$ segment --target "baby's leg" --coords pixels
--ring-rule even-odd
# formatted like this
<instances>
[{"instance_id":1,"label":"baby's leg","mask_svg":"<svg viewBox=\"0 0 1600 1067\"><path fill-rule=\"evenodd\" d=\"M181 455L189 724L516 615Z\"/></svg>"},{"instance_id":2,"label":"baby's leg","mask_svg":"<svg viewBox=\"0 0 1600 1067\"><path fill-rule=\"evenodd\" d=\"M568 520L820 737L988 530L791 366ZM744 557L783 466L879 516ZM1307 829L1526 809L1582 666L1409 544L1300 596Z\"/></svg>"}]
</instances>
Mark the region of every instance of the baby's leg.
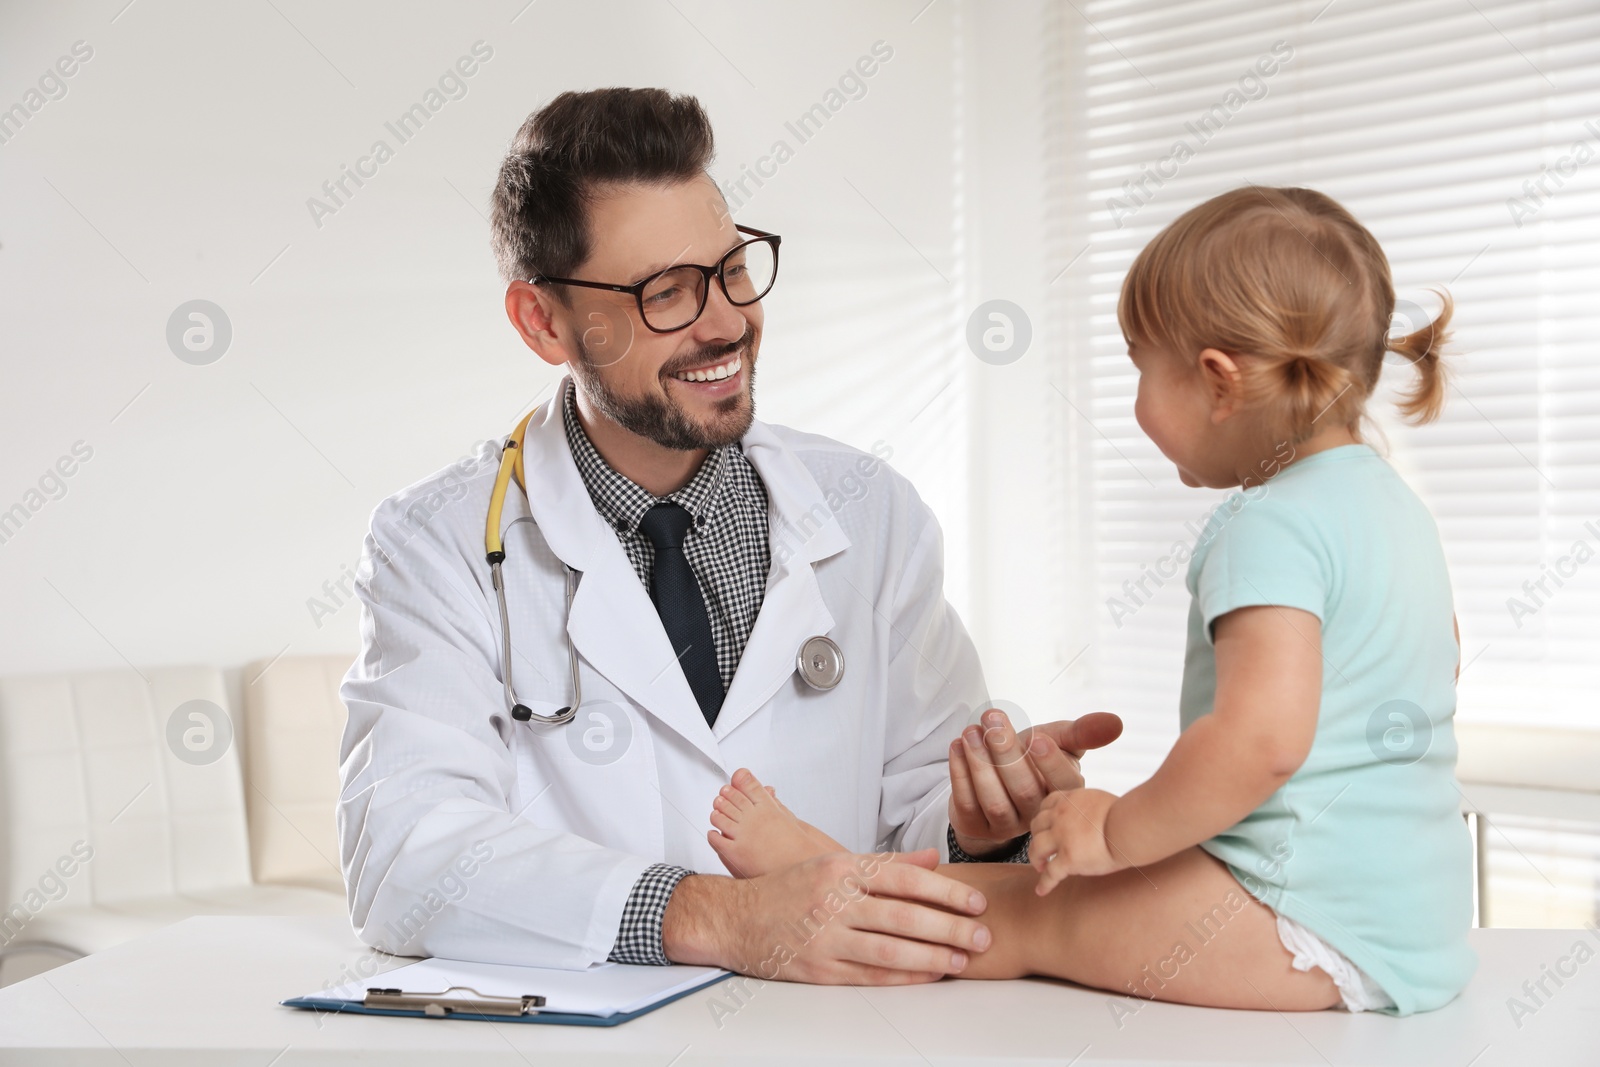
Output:
<instances>
[{"instance_id":1,"label":"baby's leg","mask_svg":"<svg viewBox=\"0 0 1600 1067\"><path fill-rule=\"evenodd\" d=\"M820 854L847 850L826 834L797 817L778 800L774 791L760 783L750 771L741 768L734 774L731 785L723 787L714 801L711 821L715 829L708 833L708 841L734 877L749 878L796 864Z\"/></svg>"},{"instance_id":2,"label":"baby's leg","mask_svg":"<svg viewBox=\"0 0 1600 1067\"><path fill-rule=\"evenodd\" d=\"M972 956L962 978L1010 978L1033 974L1057 977L1127 995L1205 1006L1286 1010L1319 1010L1341 1003L1335 983L1321 970L1295 971L1277 935L1275 914L1243 889L1220 862L1199 848L1190 848L1153 866L1096 877L1070 877L1045 898L1034 894L1038 873L1021 865L985 864L941 865L939 871L981 889L989 903L981 919L995 935L992 949Z\"/></svg>"}]
</instances>

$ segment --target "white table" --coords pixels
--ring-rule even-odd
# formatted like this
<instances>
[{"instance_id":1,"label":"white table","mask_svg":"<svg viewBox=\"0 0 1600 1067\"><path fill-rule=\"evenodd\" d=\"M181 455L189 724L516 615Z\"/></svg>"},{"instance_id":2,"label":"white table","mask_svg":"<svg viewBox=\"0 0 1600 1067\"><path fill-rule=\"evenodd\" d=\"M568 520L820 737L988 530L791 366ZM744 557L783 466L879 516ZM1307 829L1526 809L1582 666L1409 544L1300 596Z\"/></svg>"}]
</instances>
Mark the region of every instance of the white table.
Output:
<instances>
[{"instance_id":1,"label":"white table","mask_svg":"<svg viewBox=\"0 0 1600 1067\"><path fill-rule=\"evenodd\" d=\"M1533 1014L1514 1022L1506 1002L1583 938L1600 949L1594 933L1572 931L1474 931L1481 970L1465 995L1442 1010L1405 1019L1329 1012L1293 1016L1142 1003L1047 980L1004 982L951 981L910 989L856 989L756 983L743 1007L718 1019L711 1004L732 1005L725 982L615 1029L329 1015L279 1007L278 1000L316 990L369 954L340 919L274 917L198 917L0 990L0 1064L239 1065L258 1067L364 1062L408 1065L600 1063L684 1067L694 1064L950 1064L1153 1065L1157 1064L1436 1065L1467 1067L1600 1064L1600 954L1585 963Z\"/></svg>"}]
</instances>

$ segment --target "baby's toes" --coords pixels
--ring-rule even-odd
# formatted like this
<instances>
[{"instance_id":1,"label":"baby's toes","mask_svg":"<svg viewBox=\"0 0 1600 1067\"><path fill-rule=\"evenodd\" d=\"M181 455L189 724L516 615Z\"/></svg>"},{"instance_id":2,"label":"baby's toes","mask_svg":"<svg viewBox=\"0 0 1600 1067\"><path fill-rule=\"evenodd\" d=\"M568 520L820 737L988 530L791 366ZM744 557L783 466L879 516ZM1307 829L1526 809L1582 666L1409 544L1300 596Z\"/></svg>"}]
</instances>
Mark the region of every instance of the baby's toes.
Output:
<instances>
[{"instance_id":1,"label":"baby's toes","mask_svg":"<svg viewBox=\"0 0 1600 1067\"><path fill-rule=\"evenodd\" d=\"M736 834L738 829L738 822L720 809L714 809L710 817L710 822L720 834L730 838Z\"/></svg>"},{"instance_id":2,"label":"baby's toes","mask_svg":"<svg viewBox=\"0 0 1600 1067\"><path fill-rule=\"evenodd\" d=\"M740 768L733 776L732 785L746 800L753 804L758 804L771 801L774 797L761 782L748 769Z\"/></svg>"},{"instance_id":3,"label":"baby's toes","mask_svg":"<svg viewBox=\"0 0 1600 1067\"><path fill-rule=\"evenodd\" d=\"M750 810L753 805L744 792L732 785L726 785L721 787L714 804L726 804L730 813L742 813Z\"/></svg>"}]
</instances>

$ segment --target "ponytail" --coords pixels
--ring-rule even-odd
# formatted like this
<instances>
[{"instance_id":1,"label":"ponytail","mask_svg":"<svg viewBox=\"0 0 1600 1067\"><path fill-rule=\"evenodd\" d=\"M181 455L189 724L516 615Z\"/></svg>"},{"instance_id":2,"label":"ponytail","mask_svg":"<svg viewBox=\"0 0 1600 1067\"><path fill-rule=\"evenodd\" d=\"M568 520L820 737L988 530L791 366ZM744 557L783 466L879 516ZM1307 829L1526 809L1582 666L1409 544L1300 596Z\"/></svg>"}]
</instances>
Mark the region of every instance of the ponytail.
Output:
<instances>
[{"instance_id":1,"label":"ponytail","mask_svg":"<svg viewBox=\"0 0 1600 1067\"><path fill-rule=\"evenodd\" d=\"M1343 366L1329 359L1314 355L1296 353L1279 358L1268 375L1272 383L1269 390L1282 412L1280 428L1291 442L1303 440L1324 426L1349 424L1356 418L1367 391L1359 387L1355 376Z\"/></svg>"},{"instance_id":2,"label":"ponytail","mask_svg":"<svg viewBox=\"0 0 1600 1067\"><path fill-rule=\"evenodd\" d=\"M1442 309L1433 321L1405 336L1387 341L1387 350L1406 358L1418 371L1418 379L1414 386L1402 396L1398 403L1399 409L1406 419L1416 425L1426 424L1437 418L1444 402L1448 379L1447 370L1442 361L1443 350L1450 340L1449 326L1453 315L1453 303L1449 293L1440 289L1437 293L1442 299Z\"/></svg>"}]
</instances>

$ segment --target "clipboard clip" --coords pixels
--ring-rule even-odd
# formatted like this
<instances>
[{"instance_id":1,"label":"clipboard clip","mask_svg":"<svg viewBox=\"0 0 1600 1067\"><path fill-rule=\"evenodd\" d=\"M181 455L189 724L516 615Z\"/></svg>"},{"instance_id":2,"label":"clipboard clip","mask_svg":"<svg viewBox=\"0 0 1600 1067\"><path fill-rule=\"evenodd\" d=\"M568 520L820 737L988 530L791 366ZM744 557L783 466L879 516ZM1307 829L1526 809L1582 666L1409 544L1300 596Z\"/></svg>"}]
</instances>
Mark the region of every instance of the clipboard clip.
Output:
<instances>
[{"instance_id":1,"label":"clipboard clip","mask_svg":"<svg viewBox=\"0 0 1600 1067\"><path fill-rule=\"evenodd\" d=\"M545 996L525 995L519 997L484 995L471 987L453 986L440 993L407 993L397 988L368 987L363 1002L363 1007L396 1010L421 1011L425 1016L443 1018L456 1013L513 1017L538 1013L546 1004ZM458 991L470 992L475 999L450 995Z\"/></svg>"}]
</instances>

